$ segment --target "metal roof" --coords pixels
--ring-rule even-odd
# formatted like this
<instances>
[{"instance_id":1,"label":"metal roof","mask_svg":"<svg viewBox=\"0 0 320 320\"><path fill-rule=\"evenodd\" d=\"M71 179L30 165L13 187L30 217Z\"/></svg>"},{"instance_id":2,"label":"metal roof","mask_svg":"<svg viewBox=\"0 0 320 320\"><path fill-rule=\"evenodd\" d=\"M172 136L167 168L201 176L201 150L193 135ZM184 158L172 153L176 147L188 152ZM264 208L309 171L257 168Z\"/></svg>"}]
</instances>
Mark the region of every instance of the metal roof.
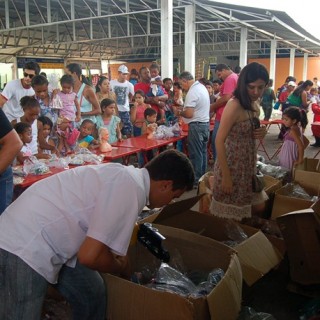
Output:
<instances>
[{"instance_id":1,"label":"metal roof","mask_svg":"<svg viewBox=\"0 0 320 320\"><path fill-rule=\"evenodd\" d=\"M8 62L12 61L13 56L26 57L34 56L92 60L115 60L134 61L160 58L161 32L161 23L160 0L21 0L1 0L0 5L0 37L1 41L0 62ZM196 41L196 55L202 57L215 57L226 56L232 59L238 59L240 47L240 35L242 27L248 27L248 58L269 57L270 49L270 40L277 39L277 56L288 56L291 48L296 48L296 57L306 52L310 56L317 56L320 52L320 41L302 28L284 12L240 6L205 0L173 0L173 48L174 57L180 58L184 56L184 33L185 7L189 5L195 5Z\"/></svg>"}]
</instances>

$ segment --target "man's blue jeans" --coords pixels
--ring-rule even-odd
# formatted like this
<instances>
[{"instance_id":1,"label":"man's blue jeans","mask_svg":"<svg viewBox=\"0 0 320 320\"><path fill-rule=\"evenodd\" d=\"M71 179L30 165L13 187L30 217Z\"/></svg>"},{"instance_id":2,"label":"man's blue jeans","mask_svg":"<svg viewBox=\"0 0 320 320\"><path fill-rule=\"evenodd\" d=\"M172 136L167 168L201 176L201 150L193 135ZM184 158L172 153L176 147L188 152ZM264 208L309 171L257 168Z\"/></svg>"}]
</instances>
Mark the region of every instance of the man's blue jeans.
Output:
<instances>
[{"instance_id":1,"label":"man's blue jeans","mask_svg":"<svg viewBox=\"0 0 320 320\"><path fill-rule=\"evenodd\" d=\"M48 284L45 279L31 268L22 260L18 257L4 250L0 249L0 319L21 320L39 320L41 317L42 306ZM106 289L102 278L98 272L85 267L77 263L76 268L71 268L64 265L60 272L58 282L54 287L60 292L71 305L73 313L73 319L100 320L104 320L106 315Z\"/></svg>"},{"instance_id":2,"label":"man's blue jeans","mask_svg":"<svg viewBox=\"0 0 320 320\"><path fill-rule=\"evenodd\" d=\"M190 122L189 125L188 140L187 138L188 144L188 149L189 157L194 169L195 173L195 180L197 184L199 180L206 172L207 168L207 146L209 138L209 122L204 123L200 122Z\"/></svg>"},{"instance_id":3,"label":"man's blue jeans","mask_svg":"<svg viewBox=\"0 0 320 320\"><path fill-rule=\"evenodd\" d=\"M13 178L12 169L10 165L0 176L0 215L5 210L7 206L9 206L12 201L13 193Z\"/></svg>"},{"instance_id":4,"label":"man's blue jeans","mask_svg":"<svg viewBox=\"0 0 320 320\"><path fill-rule=\"evenodd\" d=\"M220 126L220 121L216 121L215 119L214 126L212 134L211 143L213 155L213 159L216 160L217 156L217 150L216 152L215 142L219 126Z\"/></svg>"}]
</instances>

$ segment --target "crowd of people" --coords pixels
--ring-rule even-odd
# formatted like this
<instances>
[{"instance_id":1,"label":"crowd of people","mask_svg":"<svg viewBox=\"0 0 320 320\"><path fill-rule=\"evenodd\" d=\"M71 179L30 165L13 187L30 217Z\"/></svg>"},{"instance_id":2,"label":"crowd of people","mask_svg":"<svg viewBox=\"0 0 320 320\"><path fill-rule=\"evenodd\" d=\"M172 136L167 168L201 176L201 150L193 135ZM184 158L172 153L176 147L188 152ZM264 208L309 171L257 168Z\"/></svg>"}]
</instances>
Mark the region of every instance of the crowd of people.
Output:
<instances>
[{"instance_id":1,"label":"crowd of people","mask_svg":"<svg viewBox=\"0 0 320 320\"><path fill-rule=\"evenodd\" d=\"M210 210L213 215L239 221L260 211L267 197L263 190L255 190L253 184L256 174L257 151L255 141L263 139L267 132L265 127L260 125L260 108L264 113L264 120L269 121L276 101L283 111L283 145L279 157L279 164L289 170L303 161L304 151L309 142L304 135L307 122L306 113L311 106L316 116L320 110L319 87L315 91L314 82L307 80L296 86L294 77L289 77L276 95L272 88L273 84L266 68L255 61L236 72L225 64L217 64L215 71L216 78L211 81L204 78L198 80L188 71L182 72L177 79L161 78L160 66L155 63L130 72L126 65L119 66L117 78L110 81L105 75L100 77L95 88L86 82L79 64L69 64L60 80L61 89L49 90L49 82L35 62L28 62L23 68L23 78L9 82L0 96L0 193L0 319L38 319L48 284L52 283L71 304L75 319L103 319L106 308L106 291L99 272L110 272L126 277L130 276L129 262L126 256L134 224L140 211L147 205L151 208L160 207L198 186L198 181L208 170L208 144L210 140L213 154L213 198ZM14 160L21 164L32 155L40 159L49 159L54 152L57 156L71 154L77 147L93 149L99 146L99 131L108 130L108 143L147 134L150 127L154 128L159 125L172 125L177 122L188 126L187 147L188 156L177 150L166 150L155 156L150 154L146 165L142 156L138 156L139 168L115 163L81 167L58 174L34 184L11 204L13 187L11 165ZM315 147L320 145L319 135L315 134ZM214 121L214 129L210 137L210 121Z\"/></svg>"}]
</instances>

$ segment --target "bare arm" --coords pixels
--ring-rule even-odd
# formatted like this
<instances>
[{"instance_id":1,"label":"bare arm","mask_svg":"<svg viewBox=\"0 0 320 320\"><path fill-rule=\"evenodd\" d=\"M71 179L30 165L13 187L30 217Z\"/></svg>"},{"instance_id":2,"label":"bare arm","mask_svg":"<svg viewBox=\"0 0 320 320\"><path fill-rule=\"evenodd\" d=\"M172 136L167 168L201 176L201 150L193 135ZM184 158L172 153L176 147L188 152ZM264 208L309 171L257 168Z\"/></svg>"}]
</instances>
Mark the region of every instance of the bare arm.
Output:
<instances>
[{"instance_id":1,"label":"bare arm","mask_svg":"<svg viewBox=\"0 0 320 320\"><path fill-rule=\"evenodd\" d=\"M233 94L225 94L223 95L212 104L210 106L210 113L214 112L220 107L224 105L231 99L232 95Z\"/></svg>"},{"instance_id":2,"label":"bare arm","mask_svg":"<svg viewBox=\"0 0 320 320\"><path fill-rule=\"evenodd\" d=\"M18 135L15 130L12 130L0 139L0 143L1 147L0 152L0 173L4 172L6 169L11 163L23 145Z\"/></svg>"},{"instance_id":3,"label":"bare arm","mask_svg":"<svg viewBox=\"0 0 320 320\"><path fill-rule=\"evenodd\" d=\"M80 263L92 269L96 270L100 272L116 274L126 277L130 277L129 265L127 257L121 257L116 255L111 252L110 248L101 242L97 240L90 237L86 237L80 248L78 252L77 257Z\"/></svg>"},{"instance_id":4,"label":"bare arm","mask_svg":"<svg viewBox=\"0 0 320 320\"><path fill-rule=\"evenodd\" d=\"M294 166L302 163L304 158L304 147L300 132L299 128L292 128L290 131L290 135L294 140L298 147L298 159L294 162Z\"/></svg>"},{"instance_id":5,"label":"bare arm","mask_svg":"<svg viewBox=\"0 0 320 320\"><path fill-rule=\"evenodd\" d=\"M132 124L134 124L136 120L137 105L135 102L134 105L131 107L130 112L130 120Z\"/></svg>"},{"instance_id":6,"label":"bare arm","mask_svg":"<svg viewBox=\"0 0 320 320\"><path fill-rule=\"evenodd\" d=\"M182 109L183 108L179 107L173 106L173 110L175 115L177 116L181 116L181 117L189 119L193 117L194 113L194 108L190 107L186 107Z\"/></svg>"},{"instance_id":7,"label":"bare arm","mask_svg":"<svg viewBox=\"0 0 320 320\"><path fill-rule=\"evenodd\" d=\"M1 109L3 106L7 101L0 93L0 105Z\"/></svg>"},{"instance_id":8,"label":"bare arm","mask_svg":"<svg viewBox=\"0 0 320 320\"><path fill-rule=\"evenodd\" d=\"M101 114L101 110L98 99L97 98L95 93L90 86L86 86L84 94L86 99L92 104L92 111L84 112L81 113L82 116L90 116L97 115Z\"/></svg>"},{"instance_id":9,"label":"bare arm","mask_svg":"<svg viewBox=\"0 0 320 320\"><path fill-rule=\"evenodd\" d=\"M74 104L75 102L76 110L76 117L75 121L78 122L81 120L81 111L79 102L77 97L75 97Z\"/></svg>"},{"instance_id":10,"label":"bare arm","mask_svg":"<svg viewBox=\"0 0 320 320\"><path fill-rule=\"evenodd\" d=\"M118 122L116 129L116 135L118 140L121 141L123 140L122 137L120 125Z\"/></svg>"},{"instance_id":11,"label":"bare arm","mask_svg":"<svg viewBox=\"0 0 320 320\"><path fill-rule=\"evenodd\" d=\"M304 91L301 93L301 97L302 105L304 108L307 108L310 101L307 100L307 93L308 92Z\"/></svg>"}]
</instances>

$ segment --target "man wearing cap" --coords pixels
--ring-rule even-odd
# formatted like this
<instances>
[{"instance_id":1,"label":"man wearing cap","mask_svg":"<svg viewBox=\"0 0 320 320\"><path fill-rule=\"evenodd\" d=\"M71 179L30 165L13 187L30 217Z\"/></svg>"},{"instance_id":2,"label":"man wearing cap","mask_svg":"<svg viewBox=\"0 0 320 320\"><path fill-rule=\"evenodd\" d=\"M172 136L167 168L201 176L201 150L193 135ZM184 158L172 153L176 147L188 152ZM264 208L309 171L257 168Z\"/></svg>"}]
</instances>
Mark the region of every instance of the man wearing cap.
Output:
<instances>
[{"instance_id":1,"label":"man wearing cap","mask_svg":"<svg viewBox=\"0 0 320 320\"><path fill-rule=\"evenodd\" d=\"M287 99L289 95L293 92L297 85L296 84L294 81L289 81L287 84L286 88L279 94L279 102L281 103L282 107L282 112L287 108L289 104L286 104Z\"/></svg>"},{"instance_id":2,"label":"man wearing cap","mask_svg":"<svg viewBox=\"0 0 320 320\"><path fill-rule=\"evenodd\" d=\"M33 96L35 93L31 86L32 78L40 73L40 67L36 62L32 61L25 64L23 70L23 78L9 81L0 95L0 107L3 107L3 110L10 122L17 119L21 117L24 113L20 105L20 99L25 96Z\"/></svg>"},{"instance_id":3,"label":"man wearing cap","mask_svg":"<svg viewBox=\"0 0 320 320\"><path fill-rule=\"evenodd\" d=\"M110 81L110 88L115 94L117 98L117 104L119 112L119 115L121 119L123 127L122 128L122 135L127 137L131 136L132 132L132 125L130 119L130 106L129 104L134 94L134 86L126 79L129 73L128 69L125 65L121 65L118 69L118 78Z\"/></svg>"}]
</instances>

